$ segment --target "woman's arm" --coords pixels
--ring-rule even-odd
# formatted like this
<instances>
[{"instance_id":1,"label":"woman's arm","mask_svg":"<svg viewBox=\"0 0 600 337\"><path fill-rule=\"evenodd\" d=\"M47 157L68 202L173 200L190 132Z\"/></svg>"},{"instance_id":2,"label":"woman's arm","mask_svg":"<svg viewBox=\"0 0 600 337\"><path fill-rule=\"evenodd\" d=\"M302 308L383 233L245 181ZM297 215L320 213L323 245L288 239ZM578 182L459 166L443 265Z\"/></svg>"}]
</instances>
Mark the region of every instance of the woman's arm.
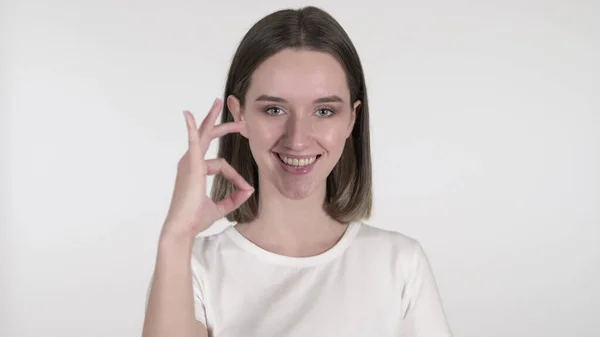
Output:
<instances>
[{"instance_id":1,"label":"woman's arm","mask_svg":"<svg viewBox=\"0 0 600 337\"><path fill-rule=\"evenodd\" d=\"M184 112L188 134L188 150L179 161L174 189L170 207L160 237L155 269L150 291L143 330L143 337L204 337L208 335L206 327L196 319L195 313L191 261L192 249L196 235L209 227L217 220L236 209L251 196L254 190L234 168L223 159L204 160L204 158L212 140L233 132L239 132L245 128L244 122L231 122L214 125L222 107L222 101L217 99L198 129L193 115L188 111ZM238 189L223 200L214 201L206 195L206 185L207 175L220 174L233 183Z\"/></svg>"},{"instance_id":2,"label":"woman's arm","mask_svg":"<svg viewBox=\"0 0 600 337\"><path fill-rule=\"evenodd\" d=\"M156 264L149 296L142 337L207 337L208 333L204 324L195 318L194 299L192 284L191 256L193 240L163 237L159 244Z\"/></svg>"},{"instance_id":3,"label":"woman's arm","mask_svg":"<svg viewBox=\"0 0 600 337\"><path fill-rule=\"evenodd\" d=\"M416 241L413 253L412 260L405 279L406 284L403 294L403 315L402 336L409 337L452 337L452 333L447 320L437 286L430 263L420 244Z\"/></svg>"}]
</instances>

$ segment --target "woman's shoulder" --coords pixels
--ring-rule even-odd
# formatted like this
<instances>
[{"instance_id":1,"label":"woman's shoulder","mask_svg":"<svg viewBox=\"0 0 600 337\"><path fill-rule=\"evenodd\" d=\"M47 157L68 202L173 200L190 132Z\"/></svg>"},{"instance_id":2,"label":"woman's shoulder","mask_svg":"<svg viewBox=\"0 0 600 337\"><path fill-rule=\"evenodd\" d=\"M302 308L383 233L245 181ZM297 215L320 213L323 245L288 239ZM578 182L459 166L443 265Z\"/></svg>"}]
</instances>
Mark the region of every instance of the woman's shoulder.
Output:
<instances>
[{"instance_id":1,"label":"woman's shoulder","mask_svg":"<svg viewBox=\"0 0 600 337\"><path fill-rule=\"evenodd\" d=\"M360 222L361 229L358 234L359 238L363 240L373 241L382 244L387 244L397 246L401 246L405 247L414 248L414 246L419 244L418 240L415 238L398 231L376 226L366 222Z\"/></svg>"},{"instance_id":2,"label":"woman's shoulder","mask_svg":"<svg viewBox=\"0 0 600 337\"><path fill-rule=\"evenodd\" d=\"M422 251L421 243L418 239L408 235L399 231L388 229L361 221L359 230L355 242L355 248L369 255L374 254L381 256L385 256L403 259L412 259Z\"/></svg>"},{"instance_id":3,"label":"woman's shoulder","mask_svg":"<svg viewBox=\"0 0 600 337\"><path fill-rule=\"evenodd\" d=\"M199 234L196 238L194 242L194 249L205 249L220 245L228 235L228 231L232 230L231 224L227 224L225 225L215 226L215 228L210 228L206 231Z\"/></svg>"}]
</instances>

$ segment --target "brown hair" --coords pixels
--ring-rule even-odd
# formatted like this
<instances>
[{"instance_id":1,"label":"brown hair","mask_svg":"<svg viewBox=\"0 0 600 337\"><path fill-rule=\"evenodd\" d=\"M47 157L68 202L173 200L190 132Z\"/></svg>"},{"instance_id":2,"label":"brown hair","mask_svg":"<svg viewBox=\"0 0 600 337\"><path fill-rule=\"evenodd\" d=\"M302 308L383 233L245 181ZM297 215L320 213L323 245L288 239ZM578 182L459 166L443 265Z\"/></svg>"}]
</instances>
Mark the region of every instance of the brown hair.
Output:
<instances>
[{"instance_id":1,"label":"brown hair","mask_svg":"<svg viewBox=\"0 0 600 337\"><path fill-rule=\"evenodd\" d=\"M333 218L343 223L365 219L370 216L372 207L372 179L367 92L362 66L358 54L347 33L333 17L321 9L312 6L295 10L291 9L281 10L268 15L252 26L240 43L232 61L225 88L224 102L229 95L235 95L243 108L253 72L264 60L286 48L311 50L329 53L339 61L345 71L350 92L350 105L360 99L361 103L356 110L356 119L351 135L347 140L340 159L328 177L326 184L327 191L324 206L325 211ZM226 134L219 141L218 157L226 159L255 189L255 193L240 207L226 216L229 221L242 223L254 220L257 216L259 205L258 167L251 153L248 140L238 133ZM221 176L215 176L212 187L211 197L215 200L221 200L235 190L235 186ZM225 105L220 123L233 122L234 118L229 108Z\"/></svg>"}]
</instances>

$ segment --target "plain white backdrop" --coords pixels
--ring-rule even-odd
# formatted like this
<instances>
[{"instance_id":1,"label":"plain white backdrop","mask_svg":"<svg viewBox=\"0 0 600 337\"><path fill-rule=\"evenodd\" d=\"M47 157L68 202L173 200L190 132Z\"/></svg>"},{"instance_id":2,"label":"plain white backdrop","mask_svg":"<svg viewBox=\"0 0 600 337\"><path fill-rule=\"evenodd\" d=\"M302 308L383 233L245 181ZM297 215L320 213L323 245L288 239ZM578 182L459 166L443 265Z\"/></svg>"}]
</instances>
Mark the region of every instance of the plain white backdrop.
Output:
<instances>
[{"instance_id":1,"label":"plain white backdrop","mask_svg":"<svg viewBox=\"0 0 600 337\"><path fill-rule=\"evenodd\" d=\"M0 14L0 197L0 337L59 336L140 336L146 293L153 268L158 234L169 204L177 162L187 146L183 109L190 109L201 120L215 97L222 95L227 68L238 42L254 22L276 9L314 4L328 10L347 29L364 62L371 108L375 206L370 225L396 230L420 240L430 257L452 329L457 337L533 336L538 337L600 336L600 229L600 1L354 1L150 1L36 1L1 1ZM215 231L228 224L217 223Z\"/></svg>"}]
</instances>

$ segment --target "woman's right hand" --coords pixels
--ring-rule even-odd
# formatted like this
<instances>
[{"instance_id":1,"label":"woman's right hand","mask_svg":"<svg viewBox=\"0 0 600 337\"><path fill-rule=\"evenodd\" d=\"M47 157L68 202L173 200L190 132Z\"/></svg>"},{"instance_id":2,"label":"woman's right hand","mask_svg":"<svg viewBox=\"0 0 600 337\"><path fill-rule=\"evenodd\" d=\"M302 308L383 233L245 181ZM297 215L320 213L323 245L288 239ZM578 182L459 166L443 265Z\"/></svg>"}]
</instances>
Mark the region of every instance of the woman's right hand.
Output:
<instances>
[{"instance_id":1,"label":"woman's right hand","mask_svg":"<svg viewBox=\"0 0 600 337\"><path fill-rule=\"evenodd\" d=\"M198 129L193 115L188 111L183 111L187 126L189 146L187 151L179 161L175 186L169 210L162 230L161 237L172 236L193 240L198 233L208 228L217 220L236 209L246 201L255 190L231 165L221 158L205 160L206 153L212 140L233 132L240 132L246 127L244 122L232 122L215 125L216 120L222 107L222 101L217 99ZM237 188L232 194L222 200L215 202L207 195L206 190L207 175L220 174L234 184Z\"/></svg>"}]
</instances>

